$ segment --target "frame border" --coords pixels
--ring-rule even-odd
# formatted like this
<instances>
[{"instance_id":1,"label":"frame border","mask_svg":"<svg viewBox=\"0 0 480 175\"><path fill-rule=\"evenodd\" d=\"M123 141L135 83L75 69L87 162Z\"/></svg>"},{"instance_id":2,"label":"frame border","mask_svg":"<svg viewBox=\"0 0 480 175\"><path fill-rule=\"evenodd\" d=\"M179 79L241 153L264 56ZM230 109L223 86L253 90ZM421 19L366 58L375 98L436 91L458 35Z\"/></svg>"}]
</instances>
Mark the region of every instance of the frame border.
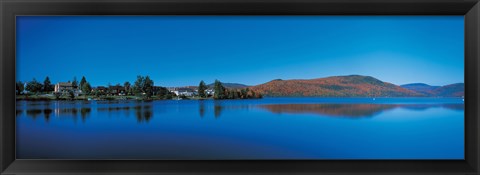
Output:
<instances>
[{"instance_id":1,"label":"frame border","mask_svg":"<svg viewBox=\"0 0 480 175\"><path fill-rule=\"evenodd\" d=\"M478 109L479 105L479 91L478 80L480 76L479 66L480 52L480 5L479 0L325 0L222 0L138 0L63 0L0 0L0 68L0 174L117 174L238 174L268 174L289 173L312 174L350 174L354 173L363 174L476 174L480 173L480 142ZM246 161L178 161L156 160L15 160L15 97L14 93L15 75L15 18L19 15L464 15L465 19L465 98L465 161L445 160L329 160L268 161L264 160Z\"/></svg>"}]
</instances>

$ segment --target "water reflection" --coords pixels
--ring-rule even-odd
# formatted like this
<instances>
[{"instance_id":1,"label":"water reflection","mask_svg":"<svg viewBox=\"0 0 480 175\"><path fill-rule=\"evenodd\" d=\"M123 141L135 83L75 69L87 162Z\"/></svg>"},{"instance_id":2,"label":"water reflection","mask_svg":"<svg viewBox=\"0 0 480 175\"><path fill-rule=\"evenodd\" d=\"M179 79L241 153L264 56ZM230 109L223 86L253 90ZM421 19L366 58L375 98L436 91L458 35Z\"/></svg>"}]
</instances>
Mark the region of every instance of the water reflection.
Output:
<instances>
[{"instance_id":1,"label":"water reflection","mask_svg":"<svg viewBox=\"0 0 480 175\"><path fill-rule=\"evenodd\" d=\"M44 117L47 122L50 120L50 116L53 112L53 110L51 109L45 109L43 110L44 114Z\"/></svg>"},{"instance_id":2,"label":"water reflection","mask_svg":"<svg viewBox=\"0 0 480 175\"><path fill-rule=\"evenodd\" d=\"M137 120L138 123L146 122L147 124L150 121L153 116L152 107L149 105L139 105L134 107L135 113Z\"/></svg>"},{"instance_id":3,"label":"water reflection","mask_svg":"<svg viewBox=\"0 0 480 175\"><path fill-rule=\"evenodd\" d=\"M214 116L215 118L219 118L221 116L222 112L227 110L230 111L247 111L251 109L251 108L255 108L258 104L238 104L232 105L226 104L221 101L214 101L213 106L214 112ZM200 108L199 110L205 110L201 108Z\"/></svg>"},{"instance_id":4,"label":"water reflection","mask_svg":"<svg viewBox=\"0 0 480 175\"><path fill-rule=\"evenodd\" d=\"M45 109L32 109L26 110L27 117L28 116L34 119L35 119L41 115L43 114L44 119L48 122L50 119L50 117L53 112L53 110L49 108ZM23 112L21 110L17 110L17 115L21 113Z\"/></svg>"},{"instance_id":5,"label":"water reflection","mask_svg":"<svg viewBox=\"0 0 480 175\"><path fill-rule=\"evenodd\" d=\"M205 104L204 100L200 100L199 103L199 114L201 118L203 118L205 114Z\"/></svg>"},{"instance_id":6,"label":"water reflection","mask_svg":"<svg viewBox=\"0 0 480 175\"><path fill-rule=\"evenodd\" d=\"M223 109L223 107L220 102L216 101L214 103L214 116L215 118L219 118Z\"/></svg>"},{"instance_id":7,"label":"water reflection","mask_svg":"<svg viewBox=\"0 0 480 175\"><path fill-rule=\"evenodd\" d=\"M389 110L396 108L402 108L410 110L425 110L429 108L436 107L440 107L455 110L464 110L464 104L267 104L265 105L259 105L260 108L265 109L273 113L280 114L284 113L295 114L314 114L339 117L359 118L360 117L371 117L376 115L384 111Z\"/></svg>"},{"instance_id":8,"label":"water reflection","mask_svg":"<svg viewBox=\"0 0 480 175\"><path fill-rule=\"evenodd\" d=\"M80 109L80 113L82 121L83 122L85 122L87 117L88 117L91 112L91 108L88 108L84 107Z\"/></svg>"},{"instance_id":9,"label":"water reflection","mask_svg":"<svg viewBox=\"0 0 480 175\"><path fill-rule=\"evenodd\" d=\"M26 114L32 118L35 119L41 114L42 114L43 110L39 109L28 109L30 110L26 110Z\"/></svg>"},{"instance_id":10,"label":"water reflection","mask_svg":"<svg viewBox=\"0 0 480 175\"><path fill-rule=\"evenodd\" d=\"M24 110L21 110L17 109L16 111L16 115L17 117L24 112L22 111Z\"/></svg>"},{"instance_id":11,"label":"water reflection","mask_svg":"<svg viewBox=\"0 0 480 175\"><path fill-rule=\"evenodd\" d=\"M129 106L123 106L121 107L103 107L96 109L99 111L118 111L125 110L129 110L132 108Z\"/></svg>"},{"instance_id":12,"label":"water reflection","mask_svg":"<svg viewBox=\"0 0 480 175\"><path fill-rule=\"evenodd\" d=\"M135 106L116 106L100 107L96 109L100 112L108 112L125 111L124 116L128 116L131 110L132 111L136 114L135 115L138 123L147 122L149 122L153 116L153 108L151 104L135 104ZM107 103L110 104L119 104L117 103ZM122 116L124 115L119 115Z\"/></svg>"},{"instance_id":13,"label":"water reflection","mask_svg":"<svg viewBox=\"0 0 480 175\"><path fill-rule=\"evenodd\" d=\"M325 104L258 104L246 102L241 104L236 101L218 101L198 100L198 117L203 118L208 114L212 114L217 120L225 111L232 112L255 110L259 109L268 111L274 114L313 114L325 116L354 118L367 117L373 117L385 111L397 108L420 111L435 107L439 107L453 110L464 111L464 104ZM151 121L155 112L166 111L179 108L182 110L191 110L187 105L183 106L177 102L173 103L130 102L107 101L96 103L86 102L76 103L70 102L60 103L56 102L50 103L34 103L34 105L26 104L21 103L17 105L16 115L19 116L25 115L34 119L43 116L45 121L49 122L53 116L64 118L71 117L75 122L79 116L83 122L86 122L91 115L92 111L103 112L112 116L123 117L127 117L134 114L137 123L147 123ZM106 116L102 114L97 116ZM120 111L124 113L117 113Z\"/></svg>"}]
</instances>

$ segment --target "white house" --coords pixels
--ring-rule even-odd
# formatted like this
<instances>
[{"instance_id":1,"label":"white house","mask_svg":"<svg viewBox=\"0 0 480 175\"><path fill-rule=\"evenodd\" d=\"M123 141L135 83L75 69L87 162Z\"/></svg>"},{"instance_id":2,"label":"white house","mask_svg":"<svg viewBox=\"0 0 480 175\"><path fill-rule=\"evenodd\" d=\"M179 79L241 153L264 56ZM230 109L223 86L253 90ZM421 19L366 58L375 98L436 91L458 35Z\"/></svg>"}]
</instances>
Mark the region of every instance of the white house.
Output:
<instances>
[{"instance_id":1,"label":"white house","mask_svg":"<svg viewBox=\"0 0 480 175\"><path fill-rule=\"evenodd\" d=\"M195 95L195 91L193 89L189 88L169 88L169 91L176 94L178 96L182 95L189 96L193 96Z\"/></svg>"},{"instance_id":2,"label":"white house","mask_svg":"<svg viewBox=\"0 0 480 175\"><path fill-rule=\"evenodd\" d=\"M67 82L60 82L56 84L55 83L54 92L57 93L68 93L69 91L73 91L75 95L76 96L77 96L82 93L81 90L76 89L72 84L73 83Z\"/></svg>"},{"instance_id":3,"label":"white house","mask_svg":"<svg viewBox=\"0 0 480 175\"><path fill-rule=\"evenodd\" d=\"M67 82L60 82L56 84L54 88L54 92L58 93L62 93L67 92L71 90L74 90L74 88L72 84L73 83Z\"/></svg>"}]
</instances>

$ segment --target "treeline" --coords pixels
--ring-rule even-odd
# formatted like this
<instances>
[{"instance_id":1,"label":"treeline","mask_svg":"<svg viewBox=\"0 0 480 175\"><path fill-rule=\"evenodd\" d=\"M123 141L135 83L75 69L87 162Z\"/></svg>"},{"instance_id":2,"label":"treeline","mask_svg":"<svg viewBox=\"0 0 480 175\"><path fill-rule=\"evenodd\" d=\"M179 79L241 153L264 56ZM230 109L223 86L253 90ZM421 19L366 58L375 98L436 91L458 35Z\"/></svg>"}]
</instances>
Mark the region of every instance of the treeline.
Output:
<instances>
[{"instance_id":1,"label":"treeline","mask_svg":"<svg viewBox=\"0 0 480 175\"><path fill-rule=\"evenodd\" d=\"M34 77L33 80L26 83L26 85L25 86L24 82L18 81L16 83L16 93L17 95L22 94L25 90L35 94L40 93L46 93L51 92L54 90L54 86L51 82L48 76L47 76L43 82L43 84L35 79Z\"/></svg>"},{"instance_id":2,"label":"treeline","mask_svg":"<svg viewBox=\"0 0 480 175\"><path fill-rule=\"evenodd\" d=\"M163 87L155 87L153 80L151 80L149 76L141 76L139 75L133 85L130 82L126 81L123 85L117 84L113 86L109 84L105 87L101 86L94 88L91 85L87 80L84 75L79 83L75 76L72 81L67 81L67 83L71 83L72 89L70 89L65 92L54 92L55 88L55 84L52 84L48 76L45 79L42 83L36 80L35 78L25 84L24 82L18 81L16 83L16 94L29 96L30 95L53 94L57 99L63 96L65 96L73 99L76 95L91 96L96 97L113 96L117 96L120 94L127 96L137 96L142 97L148 99L155 97L161 99L172 99L175 94L170 92L167 88ZM24 93L25 90L29 92Z\"/></svg>"},{"instance_id":3,"label":"treeline","mask_svg":"<svg viewBox=\"0 0 480 175\"><path fill-rule=\"evenodd\" d=\"M245 99L262 98L262 94L261 94L249 89L250 88L240 89L229 89L225 88L219 80L215 80L214 87L214 92L215 92L213 96L214 99ZM202 80L201 84L203 82Z\"/></svg>"},{"instance_id":4,"label":"treeline","mask_svg":"<svg viewBox=\"0 0 480 175\"><path fill-rule=\"evenodd\" d=\"M138 75L137 78L133 84L127 81L123 83L123 86L119 83L113 86L109 83L106 87L100 86L93 88L84 75L79 83L75 77L70 81L66 82L71 84L72 89L60 92L54 92L55 88L55 84L52 84L48 76L45 79L42 83L36 80L35 78L31 81L25 83L20 81L16 82L16 95L27 95L54 94L57 99L64 97L73 99L77 96L104 98L115 98L111 96L135 96L144 99L171 99L177 96L175 93L169 91L166 87L154 86L154 81L148 76L144 76ZM213 92L207 93L208 87L203 80L199 84L197 91L194 96L201 98L226 99L243 99L262 98L261 94L247 88L243 89L231 89L225 88L219 80L216 80L214 85ZM184 95L180 95L184 99L189 99ZM26 89L27 93L23 93Z\"/></svg>"}]
</instances>

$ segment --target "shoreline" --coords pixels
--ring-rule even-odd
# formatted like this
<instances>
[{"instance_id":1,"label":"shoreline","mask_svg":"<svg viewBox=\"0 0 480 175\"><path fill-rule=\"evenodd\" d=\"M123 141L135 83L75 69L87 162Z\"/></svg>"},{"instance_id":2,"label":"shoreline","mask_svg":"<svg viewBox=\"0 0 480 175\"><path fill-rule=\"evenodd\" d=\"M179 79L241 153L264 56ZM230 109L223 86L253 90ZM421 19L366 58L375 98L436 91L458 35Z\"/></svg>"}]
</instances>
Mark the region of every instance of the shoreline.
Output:
<instances>
[{"instance_id":1,"label":"shoreline","mask_svg":"<svg viewBox=\"0 0 480 175\"><path fill-rule=\"evenodd\" d=\"M151 101L174 100L238 100L259 99L263 99L282 98L286 99L291 98L312 98L335 99L373 99L371 100L380 99L390 99L394 98L401 99L464 99L464 97L334 97L312 96L282 96L270 97L268 96L260 98L254 98L240 99L242 98L234 99L214 99L213 97L205 98L195 97L185 98L181 98L177 99L176 97L168 99L155 97L147 99L139 97L133 96L116 96L96 97L90 96L77 98L77 97L73 99L62 97L58 99L54 97L44 96L36 96L32 97L32 96L27 97L25 96L20 97L16 96L16 101Z\"/></svg>"},{"instance_id":2,"label":"shoreline","mask_svg":"<svg viewBox=\"0 0 480 175\"><path fill-rule=\"evenodd\" d=\"M28 96L22 95L20 96L16 95L16 101L128 101L126 100L131 101L131 100L138 101L151 101L172 100L246 100L241 98L233 99L215 99L212 97L204 98L195 96L193 97L179 98L181 97L165 98L154 97L150 98L145 98L134 96L105 96L101 97L89 96L82 96L73 98L63 97L57 98L53 96L40 95L40 96L36 95ZM249 99L262 99L260 98L246 98Z\"/></svg>"}]
</instances>

